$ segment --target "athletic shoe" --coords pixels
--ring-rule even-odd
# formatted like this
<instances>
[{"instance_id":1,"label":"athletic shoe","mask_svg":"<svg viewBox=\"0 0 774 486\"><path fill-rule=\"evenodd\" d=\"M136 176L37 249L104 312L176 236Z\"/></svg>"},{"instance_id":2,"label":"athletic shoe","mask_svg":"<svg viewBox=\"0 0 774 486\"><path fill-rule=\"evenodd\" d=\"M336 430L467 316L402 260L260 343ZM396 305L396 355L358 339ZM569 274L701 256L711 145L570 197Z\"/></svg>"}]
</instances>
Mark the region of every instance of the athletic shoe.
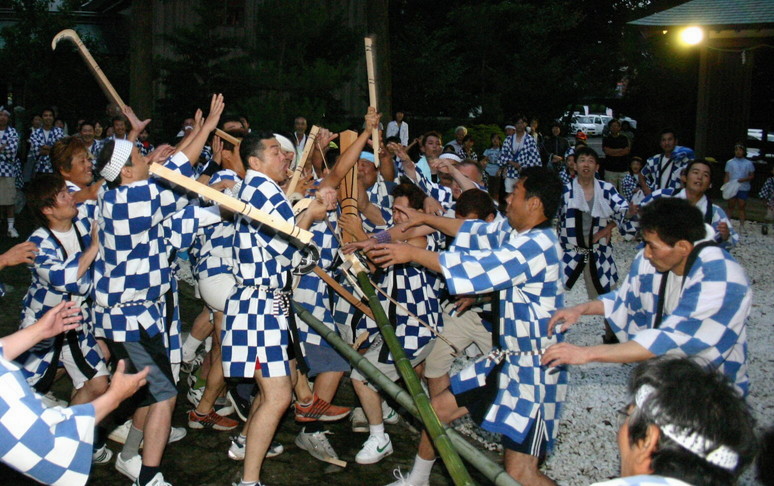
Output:
<instances>
[{"instance_id":1,"label":"athletic shoe","mask_svg":"<svg viewBox=\"0 0 774 486\"><path fill-rule=\"evenodd\" d=\"M215 402L214 406L214 410L220 415L225 417L230 415L235 412L235 408L228 398L224 396L225 397L218 397Z\"/></svg>"},{"instance_id":2,"label":"athletic shoe","mask_svg":"<svg viewBox=\"0 0 774 486\"><path fill-rule=\"evenodd\" d=\"M425 482L416 484L409 482L408 477L404 478L399 468L393 471L393 475L398 480L387 485L388 486L429 486L429 482Z\"/></svg>"},{"instance_id":3,"label":"athletic shoe","mask_svg":"<svg viewBox=\"0 0 774 486\"><path fill-rule=\"evenodd\" d=\"M387 424L393 425L398 423L400 417L397 411L392 408L386 401L383 401L382 404L383 418L383 422Z\"/></svg>"},{"instance_id":4,"label":"athletic shoe","mask_svg":"<svg viewBox=\"0 0 774 486\"><path fill-rule=\"evenodd\" d=\"M338 457L325 435L332 433L328 431L319 431L312 433L307 433L303 427L302 430L296 438L295 443L299 448L308 452L315 458L322 461L326 461L326 459L331 458L338 459Z\"/></svg>"},{"instance_id":5,"label":"athletic shoe","mask_svg":"<svg viewBox=\"0 0 774 486\"><path fill-rule=\"evenodd\" d=\"M352 410L350 417L352 429L353 432L362 433L368 433L370 430L368 421L361 407L357 407Z\"/></svg>"},{"instance_id":6,"label":"athletic shoe","mask_svg":"<svg viewBox=\"0 0 774 486\"><path fill-rule=\"evenodd\" d=\"M233 406L238 416L242 421L246 422L249 415L250 407L250 402L241 397L236 391L235 389L228 389L226 396L230 402Z\"/></svg>"},{"instance_id":7,"label":"athletic shoe","mask_svg":"<svg viewBox=\"0 0 774 486\"><path fill-rule=\"evenodd\" d=\"M358 464L374 464L393 453L393 448L388 434L384 433L386 441L380 444L379 437L371 435L363 445L362 449L357 453L355 460Z\"/></svg>"},{"instance_id":8,"label":"athletic shoe","mask_svg":"<svg viewBox=\"0 0 774 486\"><path fill-rule=\"evenodd\" d=\"M139 476L142 464L142 457L138 454L133 456L127 460L123 459L121 454L119 453L116 457L115 467L118 472L135 481Z\"/></svg>"},{"instance_id":9,"label":"athletic shoe","mask_svg":"<svg viewBox=\"0 0 774 486\"><path fill-rule=\"evenodd\" d=\"M352 408L333 405L326 401L320 398L315 393L312 403L307 405L303 405L298 402L295 403L295 420L299 422L311 422L315 421L330 422L340 420L350 414Z\"/></svg>"},{"instance_id":10,"label":"athletic shoe","mask_svg":"<svg viewBox=\"0 0 774 486\"><path fill-rule=\"evenodd\" d=\"M108 435L108 439L121 444L125 444L132 422L131 418L123 424L118 426ZM188 431L183 427L175 427L171 427L168 443L176 442L184 438ZM141 441L140 448L143 444Z\"/></svg>"},{"instance_id":11,"label":"athletic shoe","mask_svg":"<svg viewBox=\"0 0 774 486\"><path fill-rule=\"evenodd\" d=\"M189 402L193 407L197 407L203 395L205 387L203 386L199 388L193 388L195 387L190 388L187 392L186 397Z\"/></svg>"},{"instance_id":12,"label":"athletic shoe","mask_svg":"<svg viewBox=\"0 0 774 486\"><path fill-rule=\"evenodd\" d=\"M144 485L140 484L138 479L135 479L134 486L172 486L171 483L166 482L161 472L159 472L151 479L152 480Z\"/></svg>"},{"instance_id":13,"label":"athletic shoe","mask_svg":"<svg viewBox=\"0 0 774 486\"><path fill-rule=\"evenodd\" d=\"M18 238L19 236L19 234L15 227L9 227L7 231L7 236L11 238Z\"/></svg>"},{"instance_id":14,"label":"athletic shoe","mask_svg":"<svg viewBox=\"0 0 774 486\"><path fill-rule=\"evenodd\" d=\"M199 416L194 409L188 413L188 427L194 429L212 429L220 431L225 431L232 430L240 424L237 421L220 415L213 410L207 416Z\"/></svg>"},{"instance_id":15,"label":"athletic shoe","mask_svg":"<svg viewBox=\"0 0 774 486\"><path fill-rule=\"evenodd\" d=\"M168 444L171 443L176 442L184 438L187 434L187 430L183 427L176 427L172 426L170 431L170 435L168 440Z\"/></svg>"},{"instance_id":16,"label":"athletic shoe","mask_svg":"<svg viewBox=\"0 0 774 486\"><path fill-rule=\"evenodd\" d=\"M229 448L228 455L230 459L239 461L244 460L245 454L245 444L239 440L239 436L235 436L231 438L231 444ZM284 447L278 441L272 441L265 457L268 458L276 457L284 452Z\"/></svg>"},{"instance_id":17,"label":"athletic shoe","mask_svg":"<svg viewBox=\"0 0 774 486\"><path fill-rule=\"evenodd\" d=\"M95 464L100 465L109 463L114 453L103 444L100 448L93 452L93 456L92 463Z\"/></svg>"},{"instance_id":18,"label":"athletic shoe","mask_svg":"<svg viewBox=\"0 0 774 486\"><path fill-rule=\"evenodd\" d=\"M181 370L182 372L191 374L192 372L200 367L204 360L206 352L201 352L196 354L196 356L190 361L183 361L181 364Z\"/></svg>"}]
</instances>

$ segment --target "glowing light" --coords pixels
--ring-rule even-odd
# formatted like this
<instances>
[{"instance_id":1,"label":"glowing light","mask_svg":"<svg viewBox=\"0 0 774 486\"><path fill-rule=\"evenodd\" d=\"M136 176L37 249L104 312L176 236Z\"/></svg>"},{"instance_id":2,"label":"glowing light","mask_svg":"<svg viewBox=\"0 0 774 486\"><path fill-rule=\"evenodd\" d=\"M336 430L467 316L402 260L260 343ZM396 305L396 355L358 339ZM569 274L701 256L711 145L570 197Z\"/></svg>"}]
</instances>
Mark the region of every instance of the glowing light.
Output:
<instances>
[{"instance_id":1,"label":"glowing light","mask_svg":"<svg viewBox=\"0 0 774 486\"><path fill-rule=\"evenodd\" d=\"M680 35L682 42L688 45L697 45L702 41L704 37L704 33L701 28L696 26L692 26L684 29Z\"/></svg>"}]
</instances>

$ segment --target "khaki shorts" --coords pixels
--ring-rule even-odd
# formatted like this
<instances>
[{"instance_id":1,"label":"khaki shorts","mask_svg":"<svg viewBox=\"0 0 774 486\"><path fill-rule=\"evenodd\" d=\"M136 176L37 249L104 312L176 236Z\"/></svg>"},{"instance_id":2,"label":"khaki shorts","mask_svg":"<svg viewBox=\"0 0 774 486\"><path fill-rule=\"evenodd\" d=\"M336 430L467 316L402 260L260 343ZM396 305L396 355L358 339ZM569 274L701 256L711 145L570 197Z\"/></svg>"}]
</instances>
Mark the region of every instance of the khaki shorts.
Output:
<instances>
[{"instance_id":1,"label":"khaki shorts","mask_svg":"<svg viewBox=\"0 0 774 486\"><path fill-rule=\"evenodd\" d=\"M453 317L450 313L454 308L454 303L448 302L442 307L442 316L444 325L442 335L461 351L465 349L472 344L476 344L482 354L488 352L492 347L492 335L482 324L480 316L474 311L469 309L461 315L454 314ZM454 359L452 348L443 340L437 339L435 344L425 363L425 378L437 378L449 373Z\"/></svg>"},{"instance_id":2,"label":"khaki shorts","mask_svg":"<svg viewBox=\"0 0 774 486\"><path fill-rule=\"evenodd\" d=\"M379 361L380 351L385 344L380 340L370 347L363 356L382 373L394 382L399 380L400 376L395 363L383 363ZM431 352L436 340L433 340L423 347L411 362L412 367L416 367L424 361ZM376 385L369 382L367 378L356 368L352 368L351 379L362 381L374 390L378 389Z\"/></svg>"}]
</instances>

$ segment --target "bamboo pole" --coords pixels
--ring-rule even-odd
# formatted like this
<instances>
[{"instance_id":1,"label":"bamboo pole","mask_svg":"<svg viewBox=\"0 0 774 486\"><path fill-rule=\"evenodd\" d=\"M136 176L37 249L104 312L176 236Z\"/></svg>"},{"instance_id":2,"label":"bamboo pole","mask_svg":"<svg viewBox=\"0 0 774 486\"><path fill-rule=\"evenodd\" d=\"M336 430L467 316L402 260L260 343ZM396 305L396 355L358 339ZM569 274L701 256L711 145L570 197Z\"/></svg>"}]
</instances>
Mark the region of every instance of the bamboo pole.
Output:
<instances>
[{"instance_id":1,"label":"bamboo pole","mask_svg":"<svg viewBox=\"0 0 774 486\"><path fill-rule=\"evenodd\" d=\"M296 315L305 322L319 334L355 367L359 370L373 383L395 400L412 415L421 419L419 412L410 394L383 374L371 363L359 353L353 349L334 331L330 329L299 304L292 302ZM444 426L448 436L460 455L497 486L519 486L519 483L506 473L501 466L491 460L452 428Z\"/></svg>"},{"instance_id":2,"label":"bamboo pole","mask_svg":"<svg viewBox=\"0 0 774 486\"><path fill-rule=\"evenodd\" d=\"M364 42L367 70L369 94L369 104L375 108L378 114L377 80L375 68L373 39L370 37L365 37ZM380 162L379 155L380 148L379 141L379 128L378 126L372 130L372 140L374 156L374 164L378 170Z\"/></svg>"}]
</instances>

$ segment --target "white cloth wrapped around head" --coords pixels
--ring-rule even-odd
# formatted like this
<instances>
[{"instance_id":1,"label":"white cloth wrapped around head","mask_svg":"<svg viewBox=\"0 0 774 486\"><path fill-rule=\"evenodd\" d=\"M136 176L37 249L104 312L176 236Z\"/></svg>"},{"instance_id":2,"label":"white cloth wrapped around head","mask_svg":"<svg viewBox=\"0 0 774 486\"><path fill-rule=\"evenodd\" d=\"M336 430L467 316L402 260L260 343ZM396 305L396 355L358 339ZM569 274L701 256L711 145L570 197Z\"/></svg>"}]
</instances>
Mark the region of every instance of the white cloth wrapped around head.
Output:
<instances>
[{"instance_id":1,"label":"white cloth wrapped around head","mask_svg":"<svg viewBox=\"0 0 774 486\"><path fill-rule=\"evenodd\" d=\"M110 182L114 181L120 173L121 169L125 166L131 155L132 150L134 146L132 142L127 140L115 139L113 151L109 162L105 164L99 174L106 180Z\"/></svg>"}]
</instances>

